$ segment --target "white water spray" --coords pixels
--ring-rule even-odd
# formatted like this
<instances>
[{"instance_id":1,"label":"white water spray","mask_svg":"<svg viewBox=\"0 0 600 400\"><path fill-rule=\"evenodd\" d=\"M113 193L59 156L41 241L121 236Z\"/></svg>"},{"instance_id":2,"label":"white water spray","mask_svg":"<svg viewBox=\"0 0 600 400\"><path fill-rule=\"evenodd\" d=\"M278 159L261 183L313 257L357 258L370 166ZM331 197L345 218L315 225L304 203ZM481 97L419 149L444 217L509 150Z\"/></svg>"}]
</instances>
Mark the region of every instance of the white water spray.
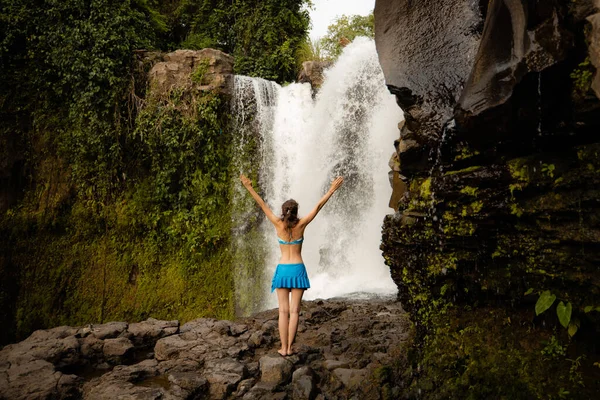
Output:
<instances>
[{"instance_id":1,"label":"white water spray","mask_svg":"<svg viewBox=\"0 0 600 400\"><path fill-rule=\"evenodd\" d=\"M256 105L255 129L260 132L261 160L259 183L266 201L275 213L279 215L281 204L291 197L300 203L299 215L303 215L312 209L328 188L332 179L339 175L345 177L345 183L306 230L302 254L311 282L311 288L305 292L305 299L327 298L364 292L380 294L395 294L396 288L379 249L382 222L389 209L387 205L391 194L387 165L394 140L398 137L397 123L403 119L401 111L386 88L373 41L365 38L358 38L346 48L334 66L325 72L325 79L316 99L312 98L310 84L294 84L284 87L262 80L236 76L235 103L246 102L250 89ZM270 251L265 261L266 279L270 280L279 258L279 248L273 227L266 219L262 227ZM264 305L268 307L277 304L274 294ZM238 127L241 116L237 113ZM265 290L270 284L265 282Z\"/></svg>"}]
</instances>

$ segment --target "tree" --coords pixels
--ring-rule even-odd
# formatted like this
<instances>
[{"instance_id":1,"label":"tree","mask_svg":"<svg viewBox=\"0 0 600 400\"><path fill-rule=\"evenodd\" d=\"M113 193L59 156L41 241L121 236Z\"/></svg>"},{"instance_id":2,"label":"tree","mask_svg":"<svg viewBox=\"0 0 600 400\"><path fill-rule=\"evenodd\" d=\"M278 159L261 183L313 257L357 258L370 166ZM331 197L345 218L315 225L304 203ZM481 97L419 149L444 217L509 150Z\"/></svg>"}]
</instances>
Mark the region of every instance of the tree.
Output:
<instances>
[{"instance_id":1,"label":"tree","mask_svg":"<svg viewBox=\"0 0 600 400\"><path fill-rule=\"evenodd\" d=\"M309 0L183 0L175 11L173 18L172 38L175 45L181 44L185 48L197 49L207 47L213 47L233 55L236 59L235 72L242 75L256 76L281 82L291 81L295 79L297 71L296 55L306 37L310 22L308 9L311 5Z\"/></svg>"},{"instance_id":2,"label":"tree","mask_svg":"<svg viewBox=\"0 0 600 400\"><path fill-rule=\"evenodd\" d=\"M343 47L353 41L355 37L359 36L374 37L374 15L372 12L366 16L354 15L350 16L344 15L336 19L336 21L328 27L327 34L321 39L321 43L324 50L330 58L335 59L341 54Z\"/></svg>"}]
</instances>

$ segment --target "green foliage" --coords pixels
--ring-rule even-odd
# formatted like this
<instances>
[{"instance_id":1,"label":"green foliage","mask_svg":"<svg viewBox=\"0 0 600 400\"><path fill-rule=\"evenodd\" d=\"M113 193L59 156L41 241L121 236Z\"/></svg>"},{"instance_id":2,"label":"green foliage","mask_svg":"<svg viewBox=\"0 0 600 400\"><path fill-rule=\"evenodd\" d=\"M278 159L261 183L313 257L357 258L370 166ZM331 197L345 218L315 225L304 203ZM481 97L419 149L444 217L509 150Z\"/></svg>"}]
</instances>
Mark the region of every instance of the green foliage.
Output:
<instances>
[{"instance_id":1,"label":"green foliage","mask_svg":"<svg viewBox=\"0 0 600 400\"><path fill-rule=\"evenodd\" d=\"M358 36L374 37L374 13L365 16L355 15L350 16L344 15L336 19L334 23L329 26L326 35L321 40L322 48L329 58L335 59L341 54L343 47L354 40Z\"/></svg>"},{"instance_id":2,"label":"green foliage","mask_svg":"<svg viewBox=\"0 0 600 400\"><path fill-rule=\"evenodd\" d=\"M541 354L550 359L557 359L566 356L566 346L561 345L560 341L553 335L549 341L545 342L546 346L541 350Z\"/></svg>"},{"instance_id":3,"label":"green foliage","mask_svg":"<svg viewBox=\"0 0 600 400\"><path fill-rule=\"evenodd\" d=\"M35 329L64 324L94 323L109 320L138 320L149 317L186 320L201 316L228 318L233 317L233 281L230 243L230 135L227 130L227 107L220 96L213 93L192 94L174 90L164 98L145 94L145 71L134 70L134 49L157 47L167 34L171 22L158 13L155 1L138 0L119 2L107 0L88 2L73 0L37 3L26 0L7 0L0 9L0 72L3 77L0 83L0 139L18 141L32 183L23 200L0 217L1 253L9 256L0 262L2 323L6 323L2 341L23 337ZM202 83L204 72L200 66L192 77Z\"/></svg>"},{"instance_id":4,"label":"green foliage","mask_svg":"<svg viewBox=\"0 0 600 400\"><path fill-rule=\"evenodd\" d=\"M535 307L536 315L538 315L542 313L552 306L552 305L556 299L556 295L552 294L550 291L546 290L546 291L542 292L536 303Z\"/></svg>"},{"instance_id":5,"label":"green foliage","mask_svg":"<svg viewBox=\"0 0 600 400\"><path fill-rule=\"evenodd\" d=\"M559 321L564 328L568 328L570 321L571 321L572 307L571 303L569 301L565 306L564 302L561 301L557 306L557 315L559 319Z\"/></svg>"},{"instance_id":6,"label":"green foliage","mask_svg":"<svg viewBox=\"0 0 600 400\"><path fill-rule=\"evenodd\" d=\"M583 96L590 89L594 72L594 68L590 61L589 56L583 62L578 65L578 68L574 69L570 76L573 80L573 84L576 92Z\"/></svg>"},{"instance_id":7,"label":"green foliage","mask_svg":"<svg viewBox=\"0 0 600 400\"><path fill-rule=\"evenodd\" d=\"M296 53L297 58L299 66L306 61L323 61L328 60L324 53L323 47L320 40L312 40L306 37L301 43Z\"/></svg>"},{"instance_id":8,"label":"green foliage","mask_svg":"<svg viewBox=\"0 0 600 400\"><path fill-rule=\"evenodd\" d=\"M235 67L238 74L261 77L282 82L295 80L298 65L297 54L305 40L310 22L307 7L311 6L308 0L262 1L237 1L233 2L222 0L181 0L173 14L173 36L186 47L195 49L209 46L217 48L234 56L236 60Z\"/></svg>"},{"instance_id":9,"label":"green foliage","mask_svg":"<svg viewBox=\"0 0 600 400\"><path fill-rule=\"evenodd\" d=\"M209 68L209 64L208 60L204 60L199 63L191 75L191 80L196 83L201 85L205 84L204 81L204 76L208 70Z\"/></svg>"}]
</instances>

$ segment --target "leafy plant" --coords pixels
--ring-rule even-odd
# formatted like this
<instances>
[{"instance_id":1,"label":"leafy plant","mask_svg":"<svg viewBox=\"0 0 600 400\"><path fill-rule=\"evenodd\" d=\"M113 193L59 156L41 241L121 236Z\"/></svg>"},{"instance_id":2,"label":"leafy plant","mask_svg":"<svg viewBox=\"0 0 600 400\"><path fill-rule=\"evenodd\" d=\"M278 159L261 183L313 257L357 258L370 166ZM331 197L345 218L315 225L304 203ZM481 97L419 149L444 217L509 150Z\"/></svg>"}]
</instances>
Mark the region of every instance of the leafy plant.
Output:
<instances>
[{"instance_id":1,"label":"leafy plant","mask_svg":"<svg viewBox=\"0 0 600 400\"><path fill-rule=\"evenodd\" d=\"M343 15L335 20L333 24L329 25L326 35L320 41L326 56L332 59L336 59L341 53L344 47L351 42L358 36L374 37L374 14L370 13L368 16L353 15L351 16Z\"/></svg>"},{"instance_id":2,"label":"leafy plant","mask_svg":"<svg viewBox=\"0 0 600 400\"><path fill-rule=\"evenodd\" d=\"M552 306L552 305L556 299L556 296L551 293L550 291L546 290L540 294L540 296L537 301L535 307L536 315L538 315L542 313Z\"/></svg>"}]
</instances>

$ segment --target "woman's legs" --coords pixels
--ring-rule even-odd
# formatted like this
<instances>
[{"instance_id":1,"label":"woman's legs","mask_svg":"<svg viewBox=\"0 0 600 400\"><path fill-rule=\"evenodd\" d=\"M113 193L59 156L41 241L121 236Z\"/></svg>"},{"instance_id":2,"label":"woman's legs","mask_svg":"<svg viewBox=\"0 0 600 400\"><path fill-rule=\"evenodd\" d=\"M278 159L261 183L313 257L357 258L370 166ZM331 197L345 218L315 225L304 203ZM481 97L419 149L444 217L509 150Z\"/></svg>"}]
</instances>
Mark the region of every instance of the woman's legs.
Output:
<instances>
[{"instance_id":1,"label":"woman's legs","mask_svg":"<svg viewBox=\"0 0 600 400\"><path fill-rule=\"evenodd\" d=\"M278 299L279 309L279 315L278 324L280 336L282 347L278 351L282 356L286 356L288 354L288 350L291 346L291 344L288 340L288 330L289 324L288 319L290 310L289 305L289 297L290 289L284 288L277 288L276 290Z\"/></svg>"},{"instance_id":2,"label":"woman's legs","mask_svg":"<svg viewBox=\"0 0 600 400\"><path fill-rule=\"evenodd\" d=\"M291 346L294 341L298 326L299 316L301 301L304 291L304 289L291 289L291 305L289 309L290 313L289 326L289 330L287 336L287 347L286 351L288 355L292 354L292 350ZM281 330L281 323L280 328ZM281 319L281 313L280 316Z\"/></svg>"}]
</instances>

